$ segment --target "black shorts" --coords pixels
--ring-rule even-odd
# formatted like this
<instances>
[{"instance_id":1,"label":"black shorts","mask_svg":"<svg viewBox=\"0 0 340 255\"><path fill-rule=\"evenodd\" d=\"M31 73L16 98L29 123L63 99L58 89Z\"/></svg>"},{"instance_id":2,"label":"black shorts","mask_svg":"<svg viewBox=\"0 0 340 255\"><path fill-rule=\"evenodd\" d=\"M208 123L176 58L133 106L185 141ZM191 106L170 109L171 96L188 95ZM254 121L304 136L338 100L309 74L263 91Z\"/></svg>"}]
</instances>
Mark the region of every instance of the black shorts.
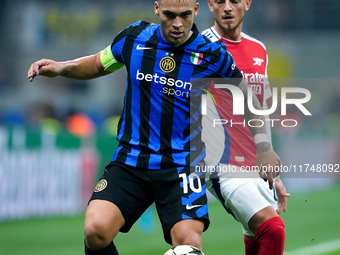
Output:
<instances>
[{"instance_id":1,"label":"black shorts","mask_svg":"<svg viewBox=\"0 0 340 255\"><path fill-rule=\"evenodd\" d=\"M132 226L150 205L155 202L157 211L162 227L165 241L171 244L170 230L176 222L185 219L195 219L203 221L205 226L204 230L208 229L209 223L205 181L203 176L197 178L198 174L194 173L190 175L190 167L178 167L156 170L151 170L141 169L114 162L108 165L105 169L103 175L97 184L90 200L98 199L109 201L115 204L121 211L125 220L125 225L121 228L120 232L128 232Z\"/></svg>"}]
</instances>

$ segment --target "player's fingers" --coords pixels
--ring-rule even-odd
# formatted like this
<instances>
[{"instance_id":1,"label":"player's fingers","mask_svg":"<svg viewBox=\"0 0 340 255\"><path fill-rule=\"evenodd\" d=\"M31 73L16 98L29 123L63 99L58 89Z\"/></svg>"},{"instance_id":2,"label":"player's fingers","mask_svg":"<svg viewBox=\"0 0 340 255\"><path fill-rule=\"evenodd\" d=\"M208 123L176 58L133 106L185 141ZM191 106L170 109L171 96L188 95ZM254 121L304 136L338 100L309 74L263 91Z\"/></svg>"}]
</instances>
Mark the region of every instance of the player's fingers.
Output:
<instances>
[{"instance_id":1,"label":"player's fingers","mask_svg":"<svg viewBox=\"0 0 340 255\"><path fill-rule=\"evenodd\" d=\"M279 176L281 174L282 166L280 159L276 164L274 168L274 174L273 172L274 178Z\"/></svg>"},{"instance_id":2,"label":"player's fingers","mask_svg":"<svg viewBox=\"0 0 340 255\"><path fill-rule=\"evenodd\" d=\"M282 162L280 158L279 158L277 166L278 171L276 172L276 176L275 177L279 176L281 174L282 166Z\"/></svg>"},{"instance_id":3,"label":"player's fingers","mask_svg":"<svg viewBox=\"0 0 340 255\"><path fill-rule=\"evenodd\" d=\"M30 71L31 70L33 71L35 75L40 75L41 73L45 68L46 65L47 67L50 63L50 61L46 59L42 59L38 61L37 61L31 65Z\"/></svg>"},{"instance_id":4,"label":"player's fingers","mask_svg":"<svg viewBox=\"0 0 340 255\"><path fill-rule=\"evenodd\" d=\"M30 76L32 77L28 77L28 78L31 83L34 79L34 76Z\"/></svg>"},{"instance_id":5,"label":"player's fingers","mask_svg":"<svg viewBox=\"0 0 340 255\"><path fill-rule=\"evenodd\" d=\"M35 76L39 75L40 63L39 65L37 61L35 64L34 62L31 66L31 67L29 71L29 76L34 78Z\"/></svg>"},{"instance_id":6,"label":"player's fingers","mask_svg":"<svg viewBox=\"0 0 340 255\"><path fill-rule=\"evenodd\" d=\"M30 82L32 82L34 78L36 75L36 74L33 69L33 67L32 65L27 74L27 76Z\"/></svg>"},{"instance_id":7,"label":"player's fingers","mask_svg":"<svg viewBox=\"0 0 340 255\"><path fill-rule=\"evenodd\" d=\"M267 181L268 180L268 176L267 176L266 172L260 171L260 173L259 174L261 178L265 181Z\"/></svg>"},{"instance_id":8,"label":"player's fingers","mask_svg":"<svg viewBox=\"0 0 340 255\"><path fill-rule=\"evenodd\" d=\"M282 208L283 212L286 212L287 210L287 201L285 196L281 201L280 204L281 204L280 207Z\"/></svg>"},{"instance_id":9,"label":"player's fingers","mask_svg":"<svg viewBox=\"0 0 340 255\"><path fill-rule=\"evenodd\" d=\"M278 201L279 199L279 203L280 209L281 207L284 212L288 211L287 210L287 197L291 196L290 195L289 193L285 193L281 195L280 194Z\"/></svg>"},{"instance_id":10,"label":"player's fingers","mask_svg":"<svg viewBox=\"0 0 340 255\"><path fill-rule=\"evenodd\" d=\"M281 212L281 205L279 204L277 209L276 210L277 214L280 214Z\"/></svg>"},{"instance_id":11,"label":"player's fingers","mask_svg":"<svg viewBox=\"0 0 340 255\"><path fill-rule=\"evenodd\" d=\"M27 77L29 79L30 83L33 79L34 78L32 73L30 72L28 72Z\"/></svg>"},{"instance_id":12,"label":"player's fingers","mask_svg":"<svg viewBox=\"0 0 340 255\"><path fill-rule=\"evenodd\" d=\"M274 182L273 178L268 178L268 181L270 190L272 190L274 186L273 182Z\"/></svg>"},{"instance_id":13,"label":"player's fingers","mask_svg":"<svg viewBox=\"0 0 340 255\"><path fill-rule=\"evenodd\" d=\"M28 72L28 79L29 79L31 83L35 77L44 73L45 69L45 66L49 64L48 63L47 60L43 59L32 64Z\"/></svg>"},{"instance_id":14,"label":"player's fingers","mask_svg":"<svg viewBox=\"0 0 340 255\"><path fill-rule=\"evenodd\" d=\"M274 177L273 177L274 175L272 171L268 171L267 174L269 186L270 189L272 190L274 186Z\"/></svg>"},{"instance_id":15,"label":"player's fingers","mask_svg":"<svg viewBox=\"0 0 340 255\"><path fill-rule=\"evenodd\" d=\"M286 212L287 210L287 197L290 197L290 195L291 194L287 193L286 192L284 200L283 211Z\"/></svg>"}]
</instances>

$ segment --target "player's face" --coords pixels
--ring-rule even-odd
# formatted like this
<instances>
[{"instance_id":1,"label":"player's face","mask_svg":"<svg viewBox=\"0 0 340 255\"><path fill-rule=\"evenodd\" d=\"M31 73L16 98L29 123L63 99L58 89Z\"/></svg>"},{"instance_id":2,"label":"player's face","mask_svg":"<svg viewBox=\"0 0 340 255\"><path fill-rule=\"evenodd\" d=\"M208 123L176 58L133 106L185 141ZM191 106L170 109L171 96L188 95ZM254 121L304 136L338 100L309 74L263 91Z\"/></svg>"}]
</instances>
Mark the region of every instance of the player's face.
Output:
<instances>
[{"instance_id":1,"label":"player's face","mask_svg":"<svg viewBox=\"0 0 340 255\"><path fill-rule=\"evenodd\" d=\"M199 4L194 0L161 0L155 2L155 15L159 16L161 28L161 32L163 39L169 43L174 46L178 46L182 44L187 40L188 40L192 33L191 29L193 25L194 19L198 14Z\"/></svg>"},{"instance_id":2,"label":"player's face","mask_svg":"<svg viewBox=\"0 0 340 255\"><path fill-rule=\"evenodd\" d=\"M238 29L241 31L241 27L244 15L244 12L250 8L251 0L208 0L209 8L214 14L216 23L222 30L227 31L234 31Z\"/></svg>"}]
</instances>

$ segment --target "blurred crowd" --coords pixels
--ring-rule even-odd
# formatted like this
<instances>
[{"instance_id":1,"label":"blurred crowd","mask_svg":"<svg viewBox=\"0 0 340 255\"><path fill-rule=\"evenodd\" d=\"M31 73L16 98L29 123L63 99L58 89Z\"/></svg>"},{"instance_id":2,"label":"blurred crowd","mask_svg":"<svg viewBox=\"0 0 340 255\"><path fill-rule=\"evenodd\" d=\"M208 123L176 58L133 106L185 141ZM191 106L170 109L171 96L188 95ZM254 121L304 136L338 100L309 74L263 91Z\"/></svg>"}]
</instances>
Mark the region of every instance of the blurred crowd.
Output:
<instances>
[{"instance_id":1,"label":"blurred crowd","mask_svg":"<svg viewBox=\"0 0 340 255\"><path fill-rule=\"evenodd\" d=\"M51 79L40 77L30 84L25 75L31 63L43 56L58 60L66 60L93 53L105 48L112 40L114 35L126 26L140 19L158 22L152 10L154 1L135 1L129 0L123 1L101 0L96 2L75 0L76 1L57 0L52 3L40 0L29 1L19 0L0 0L0 30L1 34L0 61L0 125L22 125L37 127L48 124L64 128L73 115L82 114L92 121L97 129L115 127L123 103L125 84L124 70L95 81L72 81L61 78ZM317 86L313 86L312 106L316 117L320 115L327 124L325 128L327 132L338 132L336 126L340 126L340 113L337 104L340 93L335 79L339 77L340 69L337 63L340 50L339 42L340 19L338 14L340 10L340 0L304 0L296 1L264 0L253 2L252 10L246 18L249 19L244 30L265 42L269 55L269 77L280 78L294 77L299 78L320 78L326 87L319 92ZM213 18L205 1L198 1L201 6L199 15L196 20L198 27L202 29L212 25ZM327 100L326 107L319 102ZM327 84L330 77L332 85ZM323 90L328 91L327 95Z\"/></svg>"}]
</instances>

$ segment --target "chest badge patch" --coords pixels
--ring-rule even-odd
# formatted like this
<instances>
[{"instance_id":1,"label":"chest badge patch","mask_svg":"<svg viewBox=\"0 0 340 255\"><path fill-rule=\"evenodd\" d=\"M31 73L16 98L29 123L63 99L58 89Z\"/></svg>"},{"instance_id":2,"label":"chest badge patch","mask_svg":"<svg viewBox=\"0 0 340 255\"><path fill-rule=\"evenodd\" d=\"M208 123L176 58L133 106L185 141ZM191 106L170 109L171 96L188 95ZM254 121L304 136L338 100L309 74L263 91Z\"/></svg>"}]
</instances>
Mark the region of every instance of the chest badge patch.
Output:
<instances>
[{"instance_id":1,"label":"chest badge patch","mask_svg":"<svg viewBox=\"0 0 340 255\"><path fill-rule=\"evenodd\" d=\"M167 73L168 73L172 72L175 68L176 67L176 63L174 59L172 57L173 53L171 56L169 56L162 58L160 62L160 66L161 70ZM169 55L168 53L167 55Z\"/></svg>"},{"instance_id":2,"label":"chest badge patch","mask_svg":"<svg viewBox=\"0 0 340 255\"><path fill-rule=\"evenodd\" d=\"M254 62L253 66L254 65L255 66L258 65L256 66L261 66L264 61L264 59L257 58L253 58Z\"/></svg>"},{"instance_id":3,"label":"chest badge patch","mask_svg":"<svg viewBox=\"0 0 340 255\"><path fill-rule=\"evenodd\" d=\"M198 53L192 52L191 55L191 62L196 65L198 65L202 62L203 58L203 54L202 53Z\"/></svg>"}]
</instances>

